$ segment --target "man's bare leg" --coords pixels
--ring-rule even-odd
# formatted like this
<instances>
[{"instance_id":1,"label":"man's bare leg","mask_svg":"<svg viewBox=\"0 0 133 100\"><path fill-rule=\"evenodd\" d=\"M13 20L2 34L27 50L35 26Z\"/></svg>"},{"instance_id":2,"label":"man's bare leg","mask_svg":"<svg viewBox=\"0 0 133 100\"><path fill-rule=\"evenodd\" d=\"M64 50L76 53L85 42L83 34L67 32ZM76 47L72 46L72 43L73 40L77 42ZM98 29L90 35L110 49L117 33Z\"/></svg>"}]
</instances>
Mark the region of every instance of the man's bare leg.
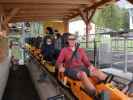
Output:
<instances>
[{"instance_id":1,"label":"man's bare leg","mask_svg":"<svg viewBox=\"0 0 133 100\"><path fill-rule=\"evenodd\" d=\"M91 96L95 96L96 94L96 88L95 87L88 78L87 74L84 72L79 72L77 75L80 79L87 90L87 91Z\"/></svg>"},{"instance_id":2,"label":"man's bare leg","mask_svg":"<svg viewBox=\"0 0 133 100\"><path fill-rule=\"evenodd\" d=\"M105 80L107 77L107 75L103 72L98 69L96 69L93 73L92 71L92 75L96 77L100 80Z\"/></svg>"}]
</instances>

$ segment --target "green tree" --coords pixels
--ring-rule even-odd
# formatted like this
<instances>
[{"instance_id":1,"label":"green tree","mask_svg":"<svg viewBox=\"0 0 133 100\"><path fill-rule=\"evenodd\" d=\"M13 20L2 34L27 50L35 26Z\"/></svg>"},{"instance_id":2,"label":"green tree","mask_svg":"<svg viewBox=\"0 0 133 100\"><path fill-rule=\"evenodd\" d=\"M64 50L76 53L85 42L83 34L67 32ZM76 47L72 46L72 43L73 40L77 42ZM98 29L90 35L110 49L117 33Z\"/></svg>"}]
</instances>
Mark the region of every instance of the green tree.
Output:
<instances>
[{"instance_id":1,"label":"green tree","mask_svg":"<svg viewBox=\"0 0 133 100\"><path fill-rule=\"evenodd\" d=\"M115 4L114 4L107 6L104 8L100 10L97 10L92 20L96 25L100 27L109 28L117 31L122 30L128 29L129 25L129 21L128 12L126 9L120 8Z\"/></svg>"}]
</instances>

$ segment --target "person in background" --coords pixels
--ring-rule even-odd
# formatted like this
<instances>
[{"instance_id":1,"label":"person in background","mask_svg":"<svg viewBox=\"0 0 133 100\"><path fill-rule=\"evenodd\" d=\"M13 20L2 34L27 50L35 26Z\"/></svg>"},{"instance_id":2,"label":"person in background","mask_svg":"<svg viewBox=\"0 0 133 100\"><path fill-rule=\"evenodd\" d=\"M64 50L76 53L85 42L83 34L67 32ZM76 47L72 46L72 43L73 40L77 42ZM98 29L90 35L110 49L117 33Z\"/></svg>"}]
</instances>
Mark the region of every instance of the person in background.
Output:
<instances>
[{"instance_id":1,"label":"person in background","mask_svg":"<svg viewBox=\"0 0 133 100\"><path fill-rule=\"evenodd\" d=\"M12 71L16 71L18 69L19 61L21 56L20 51L20 47L18 43L18 42L13 41L11 42L10 43L10 47L9 45L10 50L11 64L11 68L14 70Z\"/></svg>"},{"instance_id":2,"label":"person in background","mask_svg":"<svg viewBox=\"0 0 133 100\"><path fill-rule=\"evenodd\" d=\"M11 50L13 45L12 41L10 41L9 48L9 57L12 61L11 56L12 58L12 50Z\"/></svg>"},{"instance_id":3,"label":"person in background","mask_svg":"<svg viewBox=\"0 0 133 100\"><path fill-rule=\"evenodd\" d=\"M46 39L47 37L51 37L53 41L54 37L54 32L52 27L46 27L45 31L46 35L43 37L42 42L43 40L43 45L46 45Z\"/></svg>"},{"instance_id":4,"label":"person in background","mask_svg":"<svg viewBox=\"0 0 133 100\"><path fill-rule=\"evenodd\" d=\"M42 47L41 46L42 44L41 45L42 41L43 38L39 36L37 36L36 41L36 46L38 49Z\"/></svg>"},{"instance_id":5,"label":"person in background","mask_svg":"<svg viewBox=\"0 0 133 100\"><path fill-rule=\"evenodd\" d=\"M56 49L61 50L62 46L62 37L60 33L59 34L58 30L55 30L55 39L54 44Z\"/></svg>"},{"instance_id":6,"label":"person in background","mask_svg":"<svg viewBox=\"0 0 133 100\"><path fill-rule=\"evenodd\" d=\"M67 37L71 34L67 32L65 33L63 33L62 40L62 48L67 47L68 46Z\"/></svg>"},{"instance_id":7,"label":"person in background","mask_svg":"<svg viewBox=\"0 0 133 100\"><path fill-rule=\"evenodd\" d=\"M55 62L54 56L55 58L54 54L55 56L54 47L53 41L51 37L52 36L47 36L43 37L43 39L41 45L41 54L42 54L44 59L47 61L51 62L53 65ZM48 80L48 76L46 72L45 72L40 69L41 72L40 77L38 80L38 82L43 82Z\"/></svg>"},{"instance_id":8,"label":"person in background","mask_svg":"<svg viewBox=\"0 0 133 100\"><path fill-rule=\"evenodd\" d=\"M45 60L49 61L54 63L56 58L55 57L55 50L52 38L49 36L47 36L46 39L46 43L43 43L46 45L43 45L42 49L42 53L44 57Z\"/></svg>"},{"instance_id":9,"label":"person in background","mask_svg":"<svg viewBox=\"0 0 133 100\"><path fill-rule=\"evenodd\" d=\"M56 28L54 31L55 36L56 34L60 34L58 30Z\"/></svg>"},{"instance_id":10,"label":"person in background","mask_svg":"<svg viewBox=\"0 0 133 100\"><path fill-rule=\"evenodd\" d=\"M62 72L67 76L73 79L77 80L81 80L86 89L88 94L92 96L94 99L95 100L101 100L98 97L95 86L92 83L88 78L88 76L94 76L99 80L105 80L107 77L107 75L102 72L94 67L90 62L89 58L88 58L86 53L85 53L84 49L80 48L77 46L76 45L76 39L75 35L71 34L69 34L67 39L68 45L69 46L62 49L56 62L56 64L58 67L59 72Z\"/></svg>"},{"instance_id":11,"label":"person in background","mask_svg":"<svg viewBox=\"0 0 133 100\"><path fill-rule=\"evenodd\" d=\"M49 35L54 35L54 32L52 27L46 27L46 34Z\"/></svg>"}]
</instances>

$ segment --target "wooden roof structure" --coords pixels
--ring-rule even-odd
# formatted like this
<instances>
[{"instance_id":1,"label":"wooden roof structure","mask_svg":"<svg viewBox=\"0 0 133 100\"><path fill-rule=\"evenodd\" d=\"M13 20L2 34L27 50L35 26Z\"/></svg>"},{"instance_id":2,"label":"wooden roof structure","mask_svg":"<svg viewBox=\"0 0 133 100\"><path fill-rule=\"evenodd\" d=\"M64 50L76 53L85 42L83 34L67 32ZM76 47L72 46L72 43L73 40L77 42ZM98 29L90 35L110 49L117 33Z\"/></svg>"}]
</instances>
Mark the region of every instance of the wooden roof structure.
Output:
<instances>
[{"instance_id":1,"label":"wooden roof structure","mask_svg":"<svg viewBox=\"0 0 133 100\"><path fill-rule=\"evenodd\" d=\"M133 4L133 0L128 0L129 2Z\"/></svg>"},{"instance_id":2,"label":"wooden roof structure","mask_svg":"<svg viewBox=\"0 0 133 100\"><path fill-rule=\"evenodd\" d=\"M113 1L117 1L115 0L0 0L0 15L3 15L5 20L4 23L4 24L8 22L12 22L27 21L40 21L48 19L65 20L71 19L72 18L80 14L79 9L83 8L83 11L89 11L93 9L95 9L102 6L103 5L108 4Z\"/></svg>"}]
</instances>

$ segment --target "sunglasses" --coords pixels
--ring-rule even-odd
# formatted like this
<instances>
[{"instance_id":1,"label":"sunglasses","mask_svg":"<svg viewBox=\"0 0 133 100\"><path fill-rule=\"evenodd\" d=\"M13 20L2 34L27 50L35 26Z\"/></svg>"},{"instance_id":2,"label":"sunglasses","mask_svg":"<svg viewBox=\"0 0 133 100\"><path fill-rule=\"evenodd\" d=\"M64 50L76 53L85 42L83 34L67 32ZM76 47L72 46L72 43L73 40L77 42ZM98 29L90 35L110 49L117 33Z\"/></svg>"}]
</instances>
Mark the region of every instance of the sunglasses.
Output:
<instances>
[{"instance_id":1,"label":"sunglasses","mask_svg":"<svg viewBox=\"0 0 133 100\"><path fill-rule=\"evenodd\" d=\"M67 40L77 40L74 38L70 38Z\"/></svg>"}]
</instances>

